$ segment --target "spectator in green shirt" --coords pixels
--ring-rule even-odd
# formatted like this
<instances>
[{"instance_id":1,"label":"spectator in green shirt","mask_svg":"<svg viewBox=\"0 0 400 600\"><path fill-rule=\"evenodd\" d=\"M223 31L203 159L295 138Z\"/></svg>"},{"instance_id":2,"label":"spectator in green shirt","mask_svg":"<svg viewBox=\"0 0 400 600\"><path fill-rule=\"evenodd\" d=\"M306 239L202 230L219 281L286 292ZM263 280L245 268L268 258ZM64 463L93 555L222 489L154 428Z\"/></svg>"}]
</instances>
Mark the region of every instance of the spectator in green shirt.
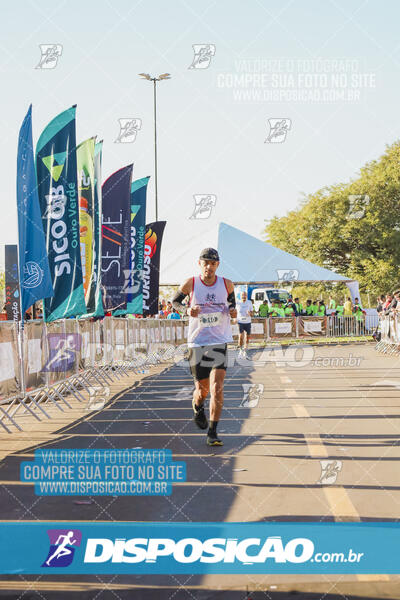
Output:
<instances>
[{"instance_id":1,"label":"spectator in green shirt","mask_svg":"<svg viewBox=\"0 0 400 600\"><path fill-rule=\"evenodd\" d=\"M303 307L304 306L300 303L299 298L295 298L294 301L296 308L297 313L298 315L302 315L304 311Z\"/></svg>"},{"instance_id":2,"label":"spectator in green shirt","mask_svg":"<svg viewBox=\"0 0 400 600\"><path fill-rule=\"evenodd\" d=\"M318 305L317 300L314 300L312 304L312 308L313 312L312 313L313 315L317 315L318 311Z\"/></svg>"},{"instance_id":3,"label":"spectator in green shirt","mask_svg":"<svg viewBox=\"0 0 400 600\"><path fill-rule=\"evenodd\" d=\"M259 316L264 318L268 316L270 309L268 305L268 301L265 299L261 305L259 307Z\"/></svg>"},{"instance_id":4,"label":"spectator in green shirt","mask_svg":"<svg viewBox=\"0 0 400 600\"><path fill-rule=\"evenodd\" d=\"M276 308L277 315L280 317L285 317L285 309L282 307L282 303L279 301L277 302L278 306Z\"/></svg>"},{"instance_id":5,"label":"spectator in green shirt","mask_svg":"<svg viewBox=\"0 0 400 600\"><path fill-rule=\"evenodd\" d=\"M315 313L313 313L313 308L312 301L310 298L306 303L306 314L307 316L311 316Z\"/></svg>"},{"instance_id":6,"label":"spectator in green shirt","mask_svg":"<svg viewBox=\"0 0 400 600\"><path fill-rule=\"evenodd\" d=\"M294 310L292 305L290 304L284 308L284 315L287 316L294 316Z\"/></svg>"},{"instance_id":7,"label":"spectator in green shirt","mask_svg":"<svg viewBox=\"0 0 400 600\"><path fill-rule=\"evenodd\" d=\"M322 299L318 304L318 310L317 315L320 316L325 316L326 312L326 308L324 303Z\"/></svg>"},{"instance_id":8,"label":"spectator in green shirt","mask_svg":"<svg viewBox=\"0 0 400 600\"><path fill-rule=\"evenodd\" d=\"M337 304L336 307L336 316L339 317L343 317L344 310L344 306L339 304Z\"/></svg>"}]
</instances>

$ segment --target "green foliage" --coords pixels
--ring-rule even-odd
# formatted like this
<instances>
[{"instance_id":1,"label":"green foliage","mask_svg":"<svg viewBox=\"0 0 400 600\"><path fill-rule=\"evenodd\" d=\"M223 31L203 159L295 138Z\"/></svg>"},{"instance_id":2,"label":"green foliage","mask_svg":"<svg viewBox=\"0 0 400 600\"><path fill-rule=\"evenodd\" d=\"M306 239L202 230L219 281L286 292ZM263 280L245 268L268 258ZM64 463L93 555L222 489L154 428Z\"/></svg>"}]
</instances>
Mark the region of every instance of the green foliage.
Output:
<instances>
[{"instance_id":1,"label":"green foliage","mask_svg":"<svg viewBox=\"0 0 400 600\"><path fill-rule=\"evenodd\" d=\"M321 266L335 271L345 276L359 281L361 291L370 293L374 301L378 293L390 291L400 286L400 142L394 142L379 159L366 164L361 170L358 178L346 183L341 183L321 189L303 198L299 208L280 218L274 217L265 227L266 240L275 246ZM355 198L352 206L350 198L355 196L360 198ZM362 201L365 196L370 200Z\"/></svg>"}]
</instances>

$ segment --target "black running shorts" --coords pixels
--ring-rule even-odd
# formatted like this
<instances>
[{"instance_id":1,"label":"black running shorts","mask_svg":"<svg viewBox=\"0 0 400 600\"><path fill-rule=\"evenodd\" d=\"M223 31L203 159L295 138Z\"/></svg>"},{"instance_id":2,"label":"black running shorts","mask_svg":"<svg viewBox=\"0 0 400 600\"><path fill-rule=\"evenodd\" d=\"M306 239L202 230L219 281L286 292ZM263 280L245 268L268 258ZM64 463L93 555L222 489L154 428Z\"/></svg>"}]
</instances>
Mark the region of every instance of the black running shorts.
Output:
<instances>
[{"instance_id":1,"label":"black running shorts","mask_svg":"<svg viewBox=\"0 0 400 600\"><path fill-rule=\"evenodd\" d=\"M241 333L245 331L248 334L246 335L250 335L251 331L251 323L240 323L240 322L238 323L239 327L239 333Z\"/></svg>"},{"instance_id":2,"label":"black running shorts","mask_svg":"<svg viewBox=\"0 0 400 600\"><path fill-rule=\"evenodd\" d=\"M189 348L189 360L190 370L195 380L208 379L212 369L227 369L228 356L227 347L227 343L210 345Z\"/></svg>"}]
</instances>

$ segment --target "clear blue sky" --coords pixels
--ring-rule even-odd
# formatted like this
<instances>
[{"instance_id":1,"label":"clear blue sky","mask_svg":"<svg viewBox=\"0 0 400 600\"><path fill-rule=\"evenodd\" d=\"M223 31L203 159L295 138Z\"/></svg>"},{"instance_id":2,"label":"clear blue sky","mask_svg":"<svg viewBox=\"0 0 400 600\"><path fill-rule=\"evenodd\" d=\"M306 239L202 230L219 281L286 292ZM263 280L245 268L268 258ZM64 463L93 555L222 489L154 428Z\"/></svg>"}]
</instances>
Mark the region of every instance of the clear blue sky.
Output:
<instances>
[{"instance_id":1,"label":"clear blue sky","mask_svg":"<svg viewBox=\"0 0 400 600\"><path fill-rule=\"evenodd\" d=\"M353 177L364 163L379 156L400 134L400 42L398 32L400 5L398 1L328 0L257 1L217 0L154 1L114 0L95 2L44 0L3 3L1 25L1 122L0 151L2 190L1 259L3 263L3 244L17 242L15 196L17 132L31 101L35 142L44 126L58 113L76 102L78 142L95 134L104 141L103 178L133 160L135 178L153 174L152 85L136 76L142 71L154 74L169 72L173 79L159 84L159 218L167 220L162 266L174 260L179 246L202 231L210 229L221 220L260 238L265 218L284 214L297 206L302 194ZM215 194L218 200L207 223L189 220L194 205L193 194ZM34 69L40 58L39 44L61 43L64 51L55 70ZM118 118L139 117L143 124L133 144L114 144L119 130ZM267 124L269 118L289 118L293 122L284 144L264 143L269 131ZM189 69L193 56L192 44L215 44L215 55L207 69ZM295 100L287 94L300 87L302 92L323 94L326 84L336 95L331 102ZM154 219L154 183L149 184L148 222ZM267 96L273 88L284 93L277 101ZM340 73L342 88L337 88Z\"/></svg>"}]
</instances>

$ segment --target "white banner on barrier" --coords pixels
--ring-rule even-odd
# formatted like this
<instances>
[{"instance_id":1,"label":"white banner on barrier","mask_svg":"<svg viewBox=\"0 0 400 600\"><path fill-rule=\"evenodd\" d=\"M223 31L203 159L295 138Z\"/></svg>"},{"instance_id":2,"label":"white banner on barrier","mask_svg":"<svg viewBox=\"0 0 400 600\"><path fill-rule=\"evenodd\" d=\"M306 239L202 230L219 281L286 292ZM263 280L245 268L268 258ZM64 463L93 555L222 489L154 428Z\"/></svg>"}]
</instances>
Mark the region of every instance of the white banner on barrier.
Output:
<instances>
[{"instance_id":1,"label":"white banner on barrier","mask_svg":"<svg viewBox=\"0 0 400 600\"><path fill-rule=\"evenodd\" d=\"M116 329L115 332L115 341L116 345L120 346L124 346L124 331L121 329Z\"/></svg>"},{"instance_id":2,"label":"white banner on barrier","mask_svg":"<svg viewBox=\"0 0 400 600\"><path fill-rule=\"evenodd\" d=\"M307 332L321 332L322 330L322 321L304 321L304 331Z\"/></svg>"},{"instance_id":3,"label":"white banner on barrier","mask_svg":"<svg viewBox=\"0 0 400 600\"><path fill-rule=\"evenodd\" d=\"M290 334L292 331L292 323L290 322L282 322L280 323L276 323L275 326L275 332L278 334Z\"/></svg>"},{"instance_id":4,"label":"white banner on barrier","mask_svg":"<svg viewBox=\"0 0 400 600\"><path fill-rule=\"evenodd\" d=\"M41 371L42 362L41 339L29 339L28 342L27 358L28 364L28 373L31 374L37 373Z\"/></svg>"},{"instance_id":5,"label":"white banner on barrier","mask_svg":"<svg viewBox=\"0 0 400 600\"><path fill-rule=\"evenodd\" d=\"M0 381L5 381L11 379L15 377L14 361L13 354L13 348L11 342L4 342L0 344Z\"/></svg>"},{"instance_id":6,"label":"white banner on barrier","mask_svg":"<svg viewBox=\"0 0 400 600\"><path fill-rule=\"evenodd\" d=\"M90 332L84 332L80 335L82 335L82 339L81 356L84 360L90 357Z\"/></svg>"},{"instance_id":7,"label":"white banner on barrier","mask_svg":"<svg viewBox=\"0 0 400 600\"><path fill-rule=\"evenodd\" d=\"M264 324L262 323L252 323L251 326L251 333L254 334L263 334L264 332Z\"/></svg>"}]
</instances>

